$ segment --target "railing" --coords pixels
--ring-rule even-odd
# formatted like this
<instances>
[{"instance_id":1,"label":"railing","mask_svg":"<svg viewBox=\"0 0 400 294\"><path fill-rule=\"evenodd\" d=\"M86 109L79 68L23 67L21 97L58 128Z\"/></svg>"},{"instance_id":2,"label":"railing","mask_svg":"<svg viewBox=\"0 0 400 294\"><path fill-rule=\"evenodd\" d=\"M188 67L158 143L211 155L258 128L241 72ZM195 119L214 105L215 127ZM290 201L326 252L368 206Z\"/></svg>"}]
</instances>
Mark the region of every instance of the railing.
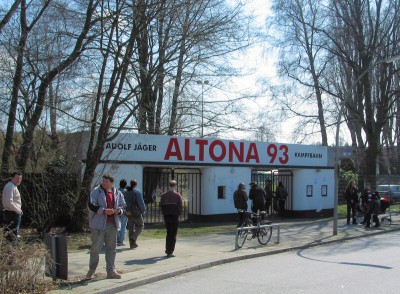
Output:
<instances>
[{"instance_id":1,"label":"railing","mask_svg":"<svg viewBox=\"0 0 400 294\"><path fill-rule=\"evenodd\" d=\"M144 222L147 223L163 223L164 221L159 202L154 202L146 204L146 212L144 215ZM189 204L187 200L183 200L183 211L179 218L180 221L184 221L188 219L188 210Z\"/></svg>"},{"instance_id":2,"label":"railing","mask_svg":"<svg viewBox=\"0 0 400 294\"><path fill-rule=\"evenodd\" d=\"M235 242L235 250L237 250L239 249L238 242L239 234L241 231L248 230L258 230L264 228L277 228L277 232L275 245L280 243L280 224L266 224L264 225L257 226L243 227L239 227L236 229Z\"/></svg>"}]
</instances>

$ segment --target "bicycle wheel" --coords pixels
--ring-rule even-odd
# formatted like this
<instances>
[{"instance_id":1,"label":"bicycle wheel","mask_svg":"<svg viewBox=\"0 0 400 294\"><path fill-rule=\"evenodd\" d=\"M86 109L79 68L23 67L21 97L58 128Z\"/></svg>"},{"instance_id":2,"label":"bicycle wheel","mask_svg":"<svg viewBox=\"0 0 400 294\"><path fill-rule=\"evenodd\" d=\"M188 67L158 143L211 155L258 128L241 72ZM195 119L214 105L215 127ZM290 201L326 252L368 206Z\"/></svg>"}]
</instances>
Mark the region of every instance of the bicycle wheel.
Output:
<instances>
[{"instance_id":1,"label":"bicycle wheel","mask_svg":"<svg viewBox=\"0 0 400 294\"><path fill-rule=\"evenodd\" d=\"M245 221L241 227L241 229L238 234L237 245L238 248L241 248L244 244L247 238L248 233L252 231L249 229L244 229L242 228L251 226L251 222L247 220L245 220Z\"/></svg>"},{"instance_id":2,"label":"bicycle wheel","mask_svg":"<svg viewBox=\"0 0 400 294\"><path fill-rule=\"evenodd\" d=\"M262 245L266 245L270 240L272 235L272 227L266 227L264 228L260 228L258 231L258 235L257 235L259 243ZM272 222L263 220L263 221L260 222L260 226L270 224Z\"/></svg>"}]
</instances>

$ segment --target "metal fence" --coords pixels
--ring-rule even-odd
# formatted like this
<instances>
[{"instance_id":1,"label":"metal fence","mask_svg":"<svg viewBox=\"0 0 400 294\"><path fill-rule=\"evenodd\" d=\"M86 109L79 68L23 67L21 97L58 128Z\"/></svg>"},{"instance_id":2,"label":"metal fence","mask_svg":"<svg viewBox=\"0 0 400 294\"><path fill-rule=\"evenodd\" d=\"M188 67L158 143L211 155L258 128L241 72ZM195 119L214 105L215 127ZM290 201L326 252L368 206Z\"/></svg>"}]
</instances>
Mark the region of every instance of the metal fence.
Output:
<instances>
[{"instance_id":1,"label":"metal fence","mask_svg":"<svg viewBox=\"0 0 400 294\"><path fill-rule=\"evenodd\" d=\"M293 194L292 187L293 175L292 171L288 170L271 170L253 169L251 176L251 180L257 183L259 187L264 189L268 181L270 183L269 188L273 196L272 203L267 212L270 214L278 214L278 202L275 196L275 191L277 187L279 181L281 181L288 191L289 196L285 204L286 206L286 210L290 211L292 210Z\"/></svg>"},{"instance_id":2,"label":"metal fence","mask_svg":"<svg viewBox=\"0 0 400 294\"><path fill-rule=\"evenodd\" d=\"M160 223L164 222L163 216L161 212L161 208L160 207L159 202L154 202L150 203L146 203L146 212L144 216L144 219L145 223ZM179 218L180 221L184 221L188 219L188 212L189 202L185 200L183 202L183 211Z\"/></svg>"}]
</instances>

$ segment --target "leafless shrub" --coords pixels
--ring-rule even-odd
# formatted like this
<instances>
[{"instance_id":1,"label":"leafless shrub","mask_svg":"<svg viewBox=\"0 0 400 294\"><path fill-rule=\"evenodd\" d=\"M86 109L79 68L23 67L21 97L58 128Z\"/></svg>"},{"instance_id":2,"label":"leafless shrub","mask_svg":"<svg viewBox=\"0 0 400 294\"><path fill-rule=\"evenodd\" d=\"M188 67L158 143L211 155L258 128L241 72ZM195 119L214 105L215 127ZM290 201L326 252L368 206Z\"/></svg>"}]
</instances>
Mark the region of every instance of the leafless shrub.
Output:
<instances>
[{"instance_id":1,"label":"leafless shrub","mask_svg":"<svg viewBox=\"0 0 400 294\"><path fill-rule=\"evenodd\" d=\"M13 246L2 241L0 241L0 254L1 258L0 267L0 293L44 293L52 287L52 283L51 279L45 277L45 273L44 269L46 257L49 255L43 243L18 244L17 246Z\"/></svg>"}]
</instances>

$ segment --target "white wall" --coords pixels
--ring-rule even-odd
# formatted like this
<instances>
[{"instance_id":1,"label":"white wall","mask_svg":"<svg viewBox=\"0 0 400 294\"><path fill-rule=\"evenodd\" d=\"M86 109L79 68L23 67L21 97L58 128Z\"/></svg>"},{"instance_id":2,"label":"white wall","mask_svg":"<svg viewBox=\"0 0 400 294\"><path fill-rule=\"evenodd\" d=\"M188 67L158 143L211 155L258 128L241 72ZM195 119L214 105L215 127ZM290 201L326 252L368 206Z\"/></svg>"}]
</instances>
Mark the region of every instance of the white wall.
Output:
<instances>
[{"instance_id":1,"label":"white wall","mask_svg":"<svg viewBox=\"0 0 400 294\"><path fill-rule=\"evenodd\" d=\"M202 174L202 214L205 215L218 214L233 213L237 212L235 208L234 209L233 194L236 189L239 183L242 182L246 184L247 191L248 193L248 185L251 180L251 168L243 167L210 167L208 168L201 168ZM225 186L225 199L218 199L218 186ZM250 201L249 206L250 208Z\"/></svg>"},{"instance_id":2,"label":"white wall","mask_svg":"<svg viewBox=\"0 0 400 294\"><path fill-rule=\"evenodd\" d=\"M323 209L333 209L334 203L334 170L318 169L301 169L297 170L293 170L293 210L297 211L308 210L313 210L320 211ZM321 185L327 185L327 197L321 197ZM312 185L312 197L307 197L307 185Z\"/></svg>"},{"instance_id":3,"label":"white wall","mask_svg":"<svg viewBox=\"0 0 400 294\"><path fill-rule=\"evenodd\" d=\"M202 200L201 205L202 215L206 215L232 213L236 213L233 200L233 194L240 182L245 183L247 193L249 193L249 184L251 180L251 167L214 167L201 167L202 177L201 183L202 195ZM288 192L293 193L293 202L292 207L294 211L314 210L319 211L325 209L333 209L334 195L334 170L318 169L293 169L293 190ZM100 184L102 175L107 172L112 174L115 178L115 186L119 187L119 181L124 178L128 181L128 186L131 179L136 178L139 184L139 189L143 191L143 166L135 164L114 164L98 164L93 182L93 186ZM218 199L218 186L225 186L225 194L223 199ZM321 197L321 185L327 185L327 197ZM312 197L307 197L307 185L312 185ZM248 201L249 208L252 202Z\"/></svg>"},{"instance_id":4,"label":"white wall","mask_svg":"<svg viewBox=\"0 0 400 294\"><path fill-rule=\"evenodd\" d=\"M138 183L138 188L143 192L143 186L142 188L143 180L143 168L141 165L133 164L123 164L117 163L119 164L99 164L96 169L95 174L93 181L93 187L97 185L101 182L102 176L105 173L109 173L115 177L114 187L119 188L119 183L121 179L126 179L129 187L130 180L137 179Z\"/></svg>"}]
</instances>

